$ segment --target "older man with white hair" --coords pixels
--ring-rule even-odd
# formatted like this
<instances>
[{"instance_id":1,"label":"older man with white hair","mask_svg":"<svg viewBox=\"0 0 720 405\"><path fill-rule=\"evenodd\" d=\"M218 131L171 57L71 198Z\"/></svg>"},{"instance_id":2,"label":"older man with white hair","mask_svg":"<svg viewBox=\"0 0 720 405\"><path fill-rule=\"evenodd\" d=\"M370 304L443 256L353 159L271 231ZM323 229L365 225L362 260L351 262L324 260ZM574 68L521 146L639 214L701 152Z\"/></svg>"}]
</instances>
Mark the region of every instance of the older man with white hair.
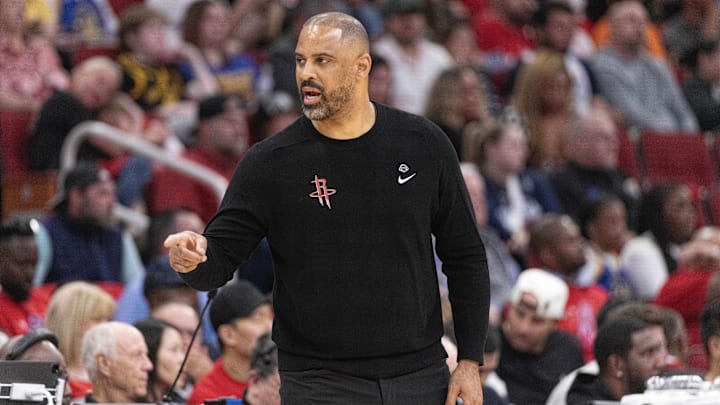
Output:
<instances>
[{"instance_id":1,"label":"older man with white hair","mask_svg":"<svg viewBox=\"0 0 720 405\"><path fill-rule=\"evenodd\" d=\"M113 321L99 323L90 328L83 337L81 350L83 365L87 371L92 384L92 392L86 396L86 403L128 403L145 402L147 394L148 376L153 367L148 355L148 349L142 334L131 324Z\"/></svg>"}]
</instances>

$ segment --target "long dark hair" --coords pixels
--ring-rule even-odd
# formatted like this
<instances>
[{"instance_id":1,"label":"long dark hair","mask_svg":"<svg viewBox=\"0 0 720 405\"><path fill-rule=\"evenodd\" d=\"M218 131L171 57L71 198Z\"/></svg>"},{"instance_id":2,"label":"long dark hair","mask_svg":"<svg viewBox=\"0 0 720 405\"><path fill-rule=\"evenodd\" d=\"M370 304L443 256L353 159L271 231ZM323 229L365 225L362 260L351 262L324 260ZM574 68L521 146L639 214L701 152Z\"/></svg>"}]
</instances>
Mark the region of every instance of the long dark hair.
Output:
<instances>
[{"instance_id":1,"label":"long dark hair","mask_svg":"<svg viewBox=\"0 0 720 405\"><path fill-rule=\"evenodd\" d=\"M200 31L199 22L202 18L207 8L216 3L214 0L199 0L190 4L186 10L181 25L181 32L184 40L194 45L199 46L200 36Z\"/></svg>"},{"instance_id":2,"label":"long dark hair","mask_svg":"<svg viewBox=\"0 0 720 405\"><path fill-rule=\"evenodd\" d=\"M134 325L142 334L148 348L148 357L153 365L153 369L149 374L147 390L147 402L157 402L163 400L162 395L158 398L156 396L154 386L157 375L157 363L158 353L164 332L168 329L172 329L176 330L180 333L180 329L169 323L161 320L149 318L138 322Z\"/></svg>"},{"instance_id":3,"label":"long dark hair","mask_svg":"<svg viewBox=\"0 0 720 405\"><path fill-rule=\"evenodd\" d=\"M670 196L683 187L682 183L674 182L667 182L655 185L646 193L642 197L637 227L638 233L650 232L661 250L669 272L673 271L678 264L670 252L671 240L668 227L664 208Z\"/></svg>"}]
</instances>

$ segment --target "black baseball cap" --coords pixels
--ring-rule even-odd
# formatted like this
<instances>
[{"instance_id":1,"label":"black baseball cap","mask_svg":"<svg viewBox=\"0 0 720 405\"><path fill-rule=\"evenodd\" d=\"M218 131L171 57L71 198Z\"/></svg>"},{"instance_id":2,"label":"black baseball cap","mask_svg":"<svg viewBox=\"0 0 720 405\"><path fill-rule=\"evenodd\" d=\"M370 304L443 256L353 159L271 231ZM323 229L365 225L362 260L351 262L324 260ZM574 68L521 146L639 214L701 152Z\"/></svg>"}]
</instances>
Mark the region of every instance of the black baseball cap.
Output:
<instances>
[{"instance_id":1,"label":"black baseball cap","mask_svg":"<svg viewBox=\"0 0 720 405\"><path fill-rule=\"evenodd\" d=\"M425 13L425 8L423 2L420 0L387 0L384 5L382 11L385 16L406 14L415 13Z\"/></svg>"},{"instance_id":2,"label":"black baseball cap","mask_svg":"<svg viewBox=\"0 0 720 405\"><path fill-rule=\"evenodd\" d=\"M221 94L216 94L203 99L198 103L198 121L202 121L236 109L244 109L245 105L241 98L235 95Z\"/></svg>"},{"instance_id":3,"label":"black baseball cap","mask_svg":"<svg viewBox=\"0 0 720 405\"><path fill-rule=\"evenodd\" d=\"M112 176L108 170L90 162L81 162L71 169L64 175L62 187L56 194L51 202L52 209L58 209L64 207L70 191L76 188L82 190L95 183L112 180Z\"/></svg>"},{"instance_id":4,"label":"black baseball cap","mask_svg":"<svg viewBox=\"0 0 720 405\"><path fill-rule=\"evenodd\" d=\"M212 303L210 309L210 319L215 331L222 325L230 323L239 318L244 318L250 316L254 310L264 304L270 304L270 297L265 295L253 284L246 280L234 280L222 287Z\"/></svg>"}]
</instances>

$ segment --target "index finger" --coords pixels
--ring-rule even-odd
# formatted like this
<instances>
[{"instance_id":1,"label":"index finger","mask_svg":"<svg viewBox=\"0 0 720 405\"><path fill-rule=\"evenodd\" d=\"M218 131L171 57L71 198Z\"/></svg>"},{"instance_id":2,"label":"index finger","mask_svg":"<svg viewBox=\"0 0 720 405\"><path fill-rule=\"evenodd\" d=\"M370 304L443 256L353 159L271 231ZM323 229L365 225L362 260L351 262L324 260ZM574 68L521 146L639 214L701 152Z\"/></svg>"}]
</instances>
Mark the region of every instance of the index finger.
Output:
<instances>
[{"instance_id":1,"label":"index finger","mask_svg":"<svg viewBox=\"0 0 720 405\"><path fill-rule=\"evenodd\" d=\"M164 248L170 248L177 245L181 245L186 246L189 240L189 236L183 232L179 233L172 234L167 237L163 243Z\"/></svg>"},{"instance_id":2,"label":"index finger","mask_svg":"<svg viewBox=\"0 0 720 405\"><path fill-rule=\"evenodd\" d=\"M169 235L165 240L163 244L165 248L171 250L174 248L181 248L180 251L185 251L204 257L206 253L207 245L207 240L203 235L190 231L185 231Z\"/></svg>"}]
</instances>

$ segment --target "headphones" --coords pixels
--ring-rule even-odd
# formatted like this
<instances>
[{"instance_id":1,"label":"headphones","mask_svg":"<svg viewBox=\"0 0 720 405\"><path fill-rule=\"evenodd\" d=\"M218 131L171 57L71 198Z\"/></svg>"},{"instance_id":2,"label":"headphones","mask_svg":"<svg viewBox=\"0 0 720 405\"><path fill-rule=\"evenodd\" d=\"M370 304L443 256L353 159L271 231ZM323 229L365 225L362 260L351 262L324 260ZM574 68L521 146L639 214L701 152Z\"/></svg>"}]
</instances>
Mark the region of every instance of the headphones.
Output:
<instances>
[{"instance_id":1,"label":"headphones","mask_svg":"<svg viewBox=\"0 0 720 405\"><path fill-rule=\"evenodd\" d=\"M42 341L47 341L58 347L58 340L55 334L44 328L37 328L22 336L13 346L11 351L6 355L5 360L15 360L19 357L32 346Z\"/></svg>"}]
</instances>

